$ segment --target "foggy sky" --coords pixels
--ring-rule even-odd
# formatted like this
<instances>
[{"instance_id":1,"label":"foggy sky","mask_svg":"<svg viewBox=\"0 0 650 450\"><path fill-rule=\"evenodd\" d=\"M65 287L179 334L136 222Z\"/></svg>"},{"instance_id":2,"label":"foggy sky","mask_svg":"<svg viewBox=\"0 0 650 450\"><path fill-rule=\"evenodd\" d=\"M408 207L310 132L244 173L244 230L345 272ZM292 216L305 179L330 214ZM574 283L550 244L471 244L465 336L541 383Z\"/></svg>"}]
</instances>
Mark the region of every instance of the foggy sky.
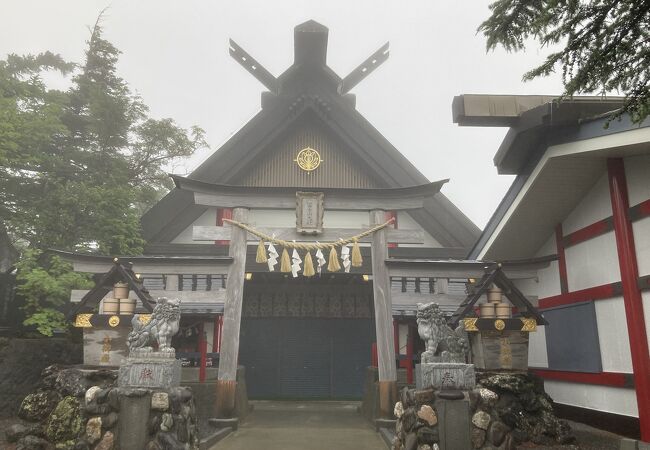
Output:
<instances>
[{"instance_id":1,"label":"foggy sky","mask_svg":"<svg viewBox=\"0 0 650 450\"><path fill-rule=\"evenodd\" d=\"M453 96L465 93L518 94L557 94L562 90L559 76L523 83L522 74L544 58L545 53L532 44L526 53L509 54L501 50L486 54L484 38L475 29L489 15L487 0L444 1L308 0L211 1L205 0L115 0L111 2L91 0L1 0L0 58L9 53L35 53L48 50L61 54L67 60L81 62L90 27L101 10L108 6L103 22L104 36L122 51L118 72L143 98L154 118L171 117L184 127L197 124L205 130L211 149L172 169L176 174L190 171L228 139L259 110L262 86L228 55L228 37L232 38L277 77L293 62L293 27L311 18L329 27L328 64L342 78L385 42L390 41L390 59L351 91L357 96L357 109L430 180L451 179L441 190L482 229L512 181L512 176L498 176L492 159L507 129L460 127L452 123L451 104Z\"/></svg>"}]
</instances>

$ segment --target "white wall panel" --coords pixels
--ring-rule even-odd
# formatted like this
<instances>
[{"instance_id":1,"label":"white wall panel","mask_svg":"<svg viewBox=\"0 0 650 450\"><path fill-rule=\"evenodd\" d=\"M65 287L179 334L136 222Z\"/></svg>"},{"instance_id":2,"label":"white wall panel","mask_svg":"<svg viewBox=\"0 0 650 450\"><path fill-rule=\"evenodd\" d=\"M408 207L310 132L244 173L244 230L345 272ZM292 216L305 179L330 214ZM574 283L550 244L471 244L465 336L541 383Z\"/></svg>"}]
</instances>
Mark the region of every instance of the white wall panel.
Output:
<instances>
[{"instance_id":1,"label":"white wall panel","mask_svg":"<svg viewBox=\"0 0 650 450\"><path fill-rule=\"evenodd\" d=\"M534 306L536 306L538 298L539 282L537 277L529 278L512 280L513 284L529 299Z\"/></svg>"},{"instance_id":2,"label":"white wall panel","mask_svg":"<svg viewBox=\"0 0 650 450\"><path fill-rule=\"evenodd\" d=\"M595 184L576 207L562 223L564 236L608 217L612 215L611 202L607 174L605 173Z\"/></svg>"},{"instance_id":3,"label":"white wall panel","mask_svg":"<svg viewBox=\"0 0 650 450\"><path fill-rule=\"evenodd\" d=\"M548 368L548 361L545 332L545 326L538 326L536 332L529 333L530 337L529 346L528 364L530 367L541 368Z\"/></svg>"},{"instance_id":4,"label":"white wall panel","mask_svg":"<svg viewBox=\"0 0 650 450\"><path fill-rule=\"evenodd\" d=\"M626 158L624 159L628 189L628 193L630 206L633 206L646 200L650 199L650 156L644 155L642 156L638 156Z\"/></svg>"},{"instance_id":5,"label":"white wall panel","mask_svg":"<svg viewBox=\"0 0 650 450\"><path fill-rule=\"evenodd\" d=\"M633 373L627 325L623 296L613 298L595 301L595 306L603 371L612 372Z\"/></svg>"},{"instance_id":6,"label":"white wall panel","mask_svg":"<svg viewBox=\"0 0 650 450\"><path fill-rule=\"evenodd\" d=\"M407 212L399 211L397 215L398 228L405 229L423 229ZM420 245L416 244L400 244L400 247L419 247L438 248L443 246L437 241L428 233L425 230L424 235L424 244Z\"/></svg>"},{"instance_id":7,"label":"white wall panel","mask_svg":"<svg viewBox=\"0 0 650 450\"><path fill-rule=\"evenodd\" d=\"M208 208L193 224L189 226L184 230L175 238L170 243L177 244L214 244L213 241L192 241L193 226L196 225L208 226L212 226L216 225L216 208Z\"/></svg>"},{"instance_id":8,"label":"white wall panel","mask_svg":"<svg viewBox=\"0 0 650 450\"><path fill-rule=\"evenodd\" d=\"M647 217L632 223L636 250L639 275L650 275L650 217ZM650 173L648 175L650 178Z\"/></svg>"},{"instance_id":9,"label":"white wall panel","mask_svg":"<svg viewBox=\"0 0 650 450\"><path fill-rule=\"evenodd\" d=\"M565 249L565 255L566 259L569 291L579 290L610 283L621 281L614 231L605 234L583 242Z\"/></svg>"},{"instance_id":10,"label":"white wall panel","mask_svg":"<svg viewBox=\"0 0 650 450\"><path fill-rule=\"evenodd\" d=\"M585 384L547 380L545 383L545 390L552 397L555 402L580 407L598 410L627 416L638 417L638 411L635 391L631 389Z\"/></svg>"},{"instance_id":11,"label":"white wall panel","mask_svg":"<svg viewBox=\"0 0 650 450\"><path fill-rule=\"evenodd\" d=\"M645 321L646 331L648 342L650 348L650 290L642 291L642 301L644 312L644 317Z\"/></svg>"},{"instance_id":12,"label":"white wall panel","mask_svg":"<svg viewBox=\"0 0 650 450\"><path fill-rule=\"evenodd\" d=\"M558 261L552 261L547 268L538 270L538 282L537 295L540 299L561 294L560 280L559 276ZM538 257L556 254L557 253L554 234L552 234L544 245L540 249L536 255ZM533 295L524 291L523 293L527 295Z\"/></svg>"}]
</instances>

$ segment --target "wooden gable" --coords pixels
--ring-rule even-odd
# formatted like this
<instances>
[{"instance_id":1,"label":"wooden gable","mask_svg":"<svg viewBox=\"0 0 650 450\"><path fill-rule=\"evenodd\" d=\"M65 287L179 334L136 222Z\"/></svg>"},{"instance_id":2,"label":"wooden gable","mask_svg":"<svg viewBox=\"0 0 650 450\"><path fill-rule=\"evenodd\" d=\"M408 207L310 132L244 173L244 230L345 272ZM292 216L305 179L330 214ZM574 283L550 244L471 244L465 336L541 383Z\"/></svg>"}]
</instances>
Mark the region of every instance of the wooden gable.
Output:
<instances>
[{"instance_id":1,"label":"wooden gable","mask_svg":"<svg viewBox=\"0 0 650 450\"><path fill-rule=\"evenodd\" d=\"M277 78L261 67L257 61L231 41L230 54L270 91L262 93L261 111L189 175L191 179L216 184L317 189L336 188L396 188L426 184L429 180L355 109L355 96L349 90L388 57L388 48L384 46L343 79L326 65L327 29L312 20L295 28L295 63ZM409 212L410 216L442 246L456 248L470 248L481 231L442 194L438 193L427 201L422 209ZM169 243L206 212L206 207L194 204L192 194L176 188L142 216L143 237L150 243ZM298 151L308 146L322 152L323 165L309 174L300 172L294 161Z\"/></svg>"},{"instance_id":2,"label":"wooden gable","mask_svg":"<svg viewBox=\"0 0 650 450\"><path fill-rule=\"evenodd\" d=\"M314 119L307 118L298 122L285 138L276 143L272 144L263 152L263 156L254 161L253 165L241 179L238 184L246 186L271 186L317 188L377 188L381 185L364 171L362 164L354 154L341 143L328 128ZM308 147L318 152L322 161L318 168L312 171L306 171L300 168L295 160L298 153Z\"/></svg>"}]
</instances>

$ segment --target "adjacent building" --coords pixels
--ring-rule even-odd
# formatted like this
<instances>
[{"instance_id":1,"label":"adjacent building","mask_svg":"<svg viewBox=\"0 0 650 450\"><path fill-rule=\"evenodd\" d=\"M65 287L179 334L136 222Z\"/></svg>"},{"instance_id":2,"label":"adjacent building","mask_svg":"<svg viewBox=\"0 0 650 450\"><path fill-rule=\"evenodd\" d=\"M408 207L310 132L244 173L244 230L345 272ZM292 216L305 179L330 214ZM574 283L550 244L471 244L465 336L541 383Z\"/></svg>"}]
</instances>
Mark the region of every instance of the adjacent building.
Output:
<instances>
[{"instance_id":1,"label":"adjacent building","mask_svg":"<svg viewBox=\"0 0 650 450\"><path fill-rule=\"evenodd\" d=\"M545 387L563 414L635 435L640 429L643 440L650 440L650 363L647 327L650 316L650 123L632 124L627 116L609 122L609 113L621 105L619 98L573 98L559 102L550 97L465 95L453 99L454 121L461 125L510 127L493 160L499 173L517 175L512 185L469 254L470 259L502 260L547 258L552 261L548 267L538 269L534 278L518 281L518 287L538 304L549 324L532 337L529 366L545 379Z\"/></svg>"}]
</instances>

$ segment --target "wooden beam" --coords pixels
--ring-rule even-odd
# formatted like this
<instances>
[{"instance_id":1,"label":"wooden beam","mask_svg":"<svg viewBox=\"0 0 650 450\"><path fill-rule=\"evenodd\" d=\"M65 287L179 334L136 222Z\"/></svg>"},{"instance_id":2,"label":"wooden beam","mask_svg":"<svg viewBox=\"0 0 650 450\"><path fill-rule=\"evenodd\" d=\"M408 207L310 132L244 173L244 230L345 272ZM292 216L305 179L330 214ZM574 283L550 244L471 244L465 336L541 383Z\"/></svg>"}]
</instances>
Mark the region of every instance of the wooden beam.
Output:
<instances>
[{"instance_id":1,"label":"wooden beam","mask_svg":"<svg viewBox=\"0 0 650 450\"><path fill-rule=\"evenodd\" d=\"M330 242L335 241L341 238L346 238L360 233L364 230L351 228L338 228L324 229L323 233L316 235L302 234L297 232L295 228L283 227L256 227L257 230L267 235L287 241L310 242L320 241L321 242ZM222 227L214 226L193 226L193 241L200 241L230 240L232 228L237 226L226 226ZM388 241L397 243L418 244L424 244L424 232L420 230L396 229L387 229ZM256 243L260 239L252 234L248 233L247 239ZM359 240L359 242L372 242L372 237L368 236Z\"/></svg>"},{"instance_id":2,"label":"wooden beam","mask_svg":"<svg viewBox=\"0 0 650 450\"><path fill-rule=\"evenodd\" d=\"M171 174L177 188L194 192L195 204L225 208L234 207L272 209L287 209L294 210L296 206L296 193L299 188L285 187L262 187L222 185L203 182ZM324 206L326 210L399 210L418 209L424 207L424 201L433 197L448 179L422 185L398 188L375 188L369 189L361 188L347 189L329 188L309 189L314 192L323 192L325 196Z\"/></svg>"},{"instance_id":3,"label":"wooden beam","mask_svg":"<svg viewBox=\"0 0 650 450\"><path fill-rule=\"evenodd\" d=\"M278 80L273 75L251 56L233 40L229 38L229 52L232 58L234 59L270 91L276 95L278 92Z\"/></svg>"},{"instance_id":4,"label":"wooden beam","mask_svg":"<svg viewBox=\"0 0 650 450\"><path fill-rule=\"evenodd\" d=\"M222 338L219 366L217 391L218 407L218 414L222 417L230 417L234 413L235 403L235 392L239 345L241 319L246 259L246 232L237 226L231 231L229 255L233 258L233 262L230 266L227 277ZM233 208L233 221L246 222L248 218L248 209L242 208Z\"/></svg>"},{"instance_id":5,"label":"wooden beam","mask_svg":"<svg viewBox=\"0 0 650 450\"><path fill-rule=\"evenodd\" d=\"M193 303L225 303L226 292L223 288L218 290L206 291L194 291L162 290L150 290L149 293L151 297L155 299L159 297L177 298L180 299L182 304L190 305ZM71 290L70 301L72 303L78 303L89 290ZM110 290L108 295L112 295Z\"/></svg>"},{"instance_id":6,"label":"wooden beam","mask_svg":"<svg viewBox=\"0 0 650 450\"><path fill-rule=\"evenodd\" d=\"M226 264L206 262L200 263L189 263L178 261L173 265L165 263L161 264L151 263L133 263L133 272L144 275L149 274L169 274L172 269L175 274L205 274L222 275L228 273L228 267L231 261L229 260ZM73 270L78 272L97 273L103 273L110 269L112 263L108 263L100 261L89 261L85 262L73 262Z\"/></svg>"},{"instance_id":7,"label":"wooden beam","mask_svg":"<svg viewBox=\"0 0 650 450\"><path fill-rule=\"evenodd\" d=\"M238 207L283 210L292 210L296 208L296 202L295 195L271 194L260 193L256 196L240 195L220 195L195 192L194 196L195 204L223 208L231 208ZM402 210L419 209L423 207L425 197L397 199L383 198L380 195L372 198L361 196L337 197L326 197L325 206L327 210L339 210L343 211L370 210L383 207L387 210Z\"/></svg>"},{"instance_id":8,"label":"wooden beam","mask_svg":"<svg viewBox=\"0 0 650 450\"><path fill-rule=\"evenodd\" d=\"M386 229L382 229L372 234L372 248L373 292L374 301L376 334L378 358L381 414L386 417L392 417L391 403L394 399L393 396L396 391L396 382L397 378L393 329L392 307L390 283L388 271L385 262L388 256L387 237ZM383 210L375 210L370 212L370 221L373 225L383 223L385 216Z\"/></svg>"},{"instance_id":9,"label":"wooden beam","mask_svg":"<svg viewBox=\"0 0 650 450\"><path fill-rule=\"evenodd\" d=\"M388 59L389 55L389 43L387 42L344 78L340 82L337 89L339 94L343 95L349 92L349 91Z\"/></svg>"},{"instance_id":10,"label":"wooden beam","mask_svg":"<svg viewBox=\"0 0 650 450\"><path fill-rule=\"evenodd\" d=\"M597 286L554 296L538 299L538 307L541 309L547 309L560 306L612 298L621 295L623 292L621 281Z\"/></svg>"},{"instance_id":11,"label":"wooden beam","mask_svg":"<svg viewBox=\"0 0 650 450\"><path fill-rule=\"evenodd\" d=\"M542 368L530 368L529 371L545 379L552 380L565 381L574 383L589 384L627 388L634 388L634 374L630 373L606 372L595 373L573 372L564 371Z\"/></svg>"},{"instance_id":12,"label":"wooden beam","mask_svg":"<svg viewBox=\"0 0 650 450\"><path fill-rule=\"evenodd\" d=\"M439 260L425 260L388 258L386 261L390 277L417 277L452 278L481 278L486 271L496 264L495 262L473 261ZM509 279L524 279L535 278L537 275L537 269L527 267L522 269L505 267L501 268Z\"/></svg>"}]
</instances>

